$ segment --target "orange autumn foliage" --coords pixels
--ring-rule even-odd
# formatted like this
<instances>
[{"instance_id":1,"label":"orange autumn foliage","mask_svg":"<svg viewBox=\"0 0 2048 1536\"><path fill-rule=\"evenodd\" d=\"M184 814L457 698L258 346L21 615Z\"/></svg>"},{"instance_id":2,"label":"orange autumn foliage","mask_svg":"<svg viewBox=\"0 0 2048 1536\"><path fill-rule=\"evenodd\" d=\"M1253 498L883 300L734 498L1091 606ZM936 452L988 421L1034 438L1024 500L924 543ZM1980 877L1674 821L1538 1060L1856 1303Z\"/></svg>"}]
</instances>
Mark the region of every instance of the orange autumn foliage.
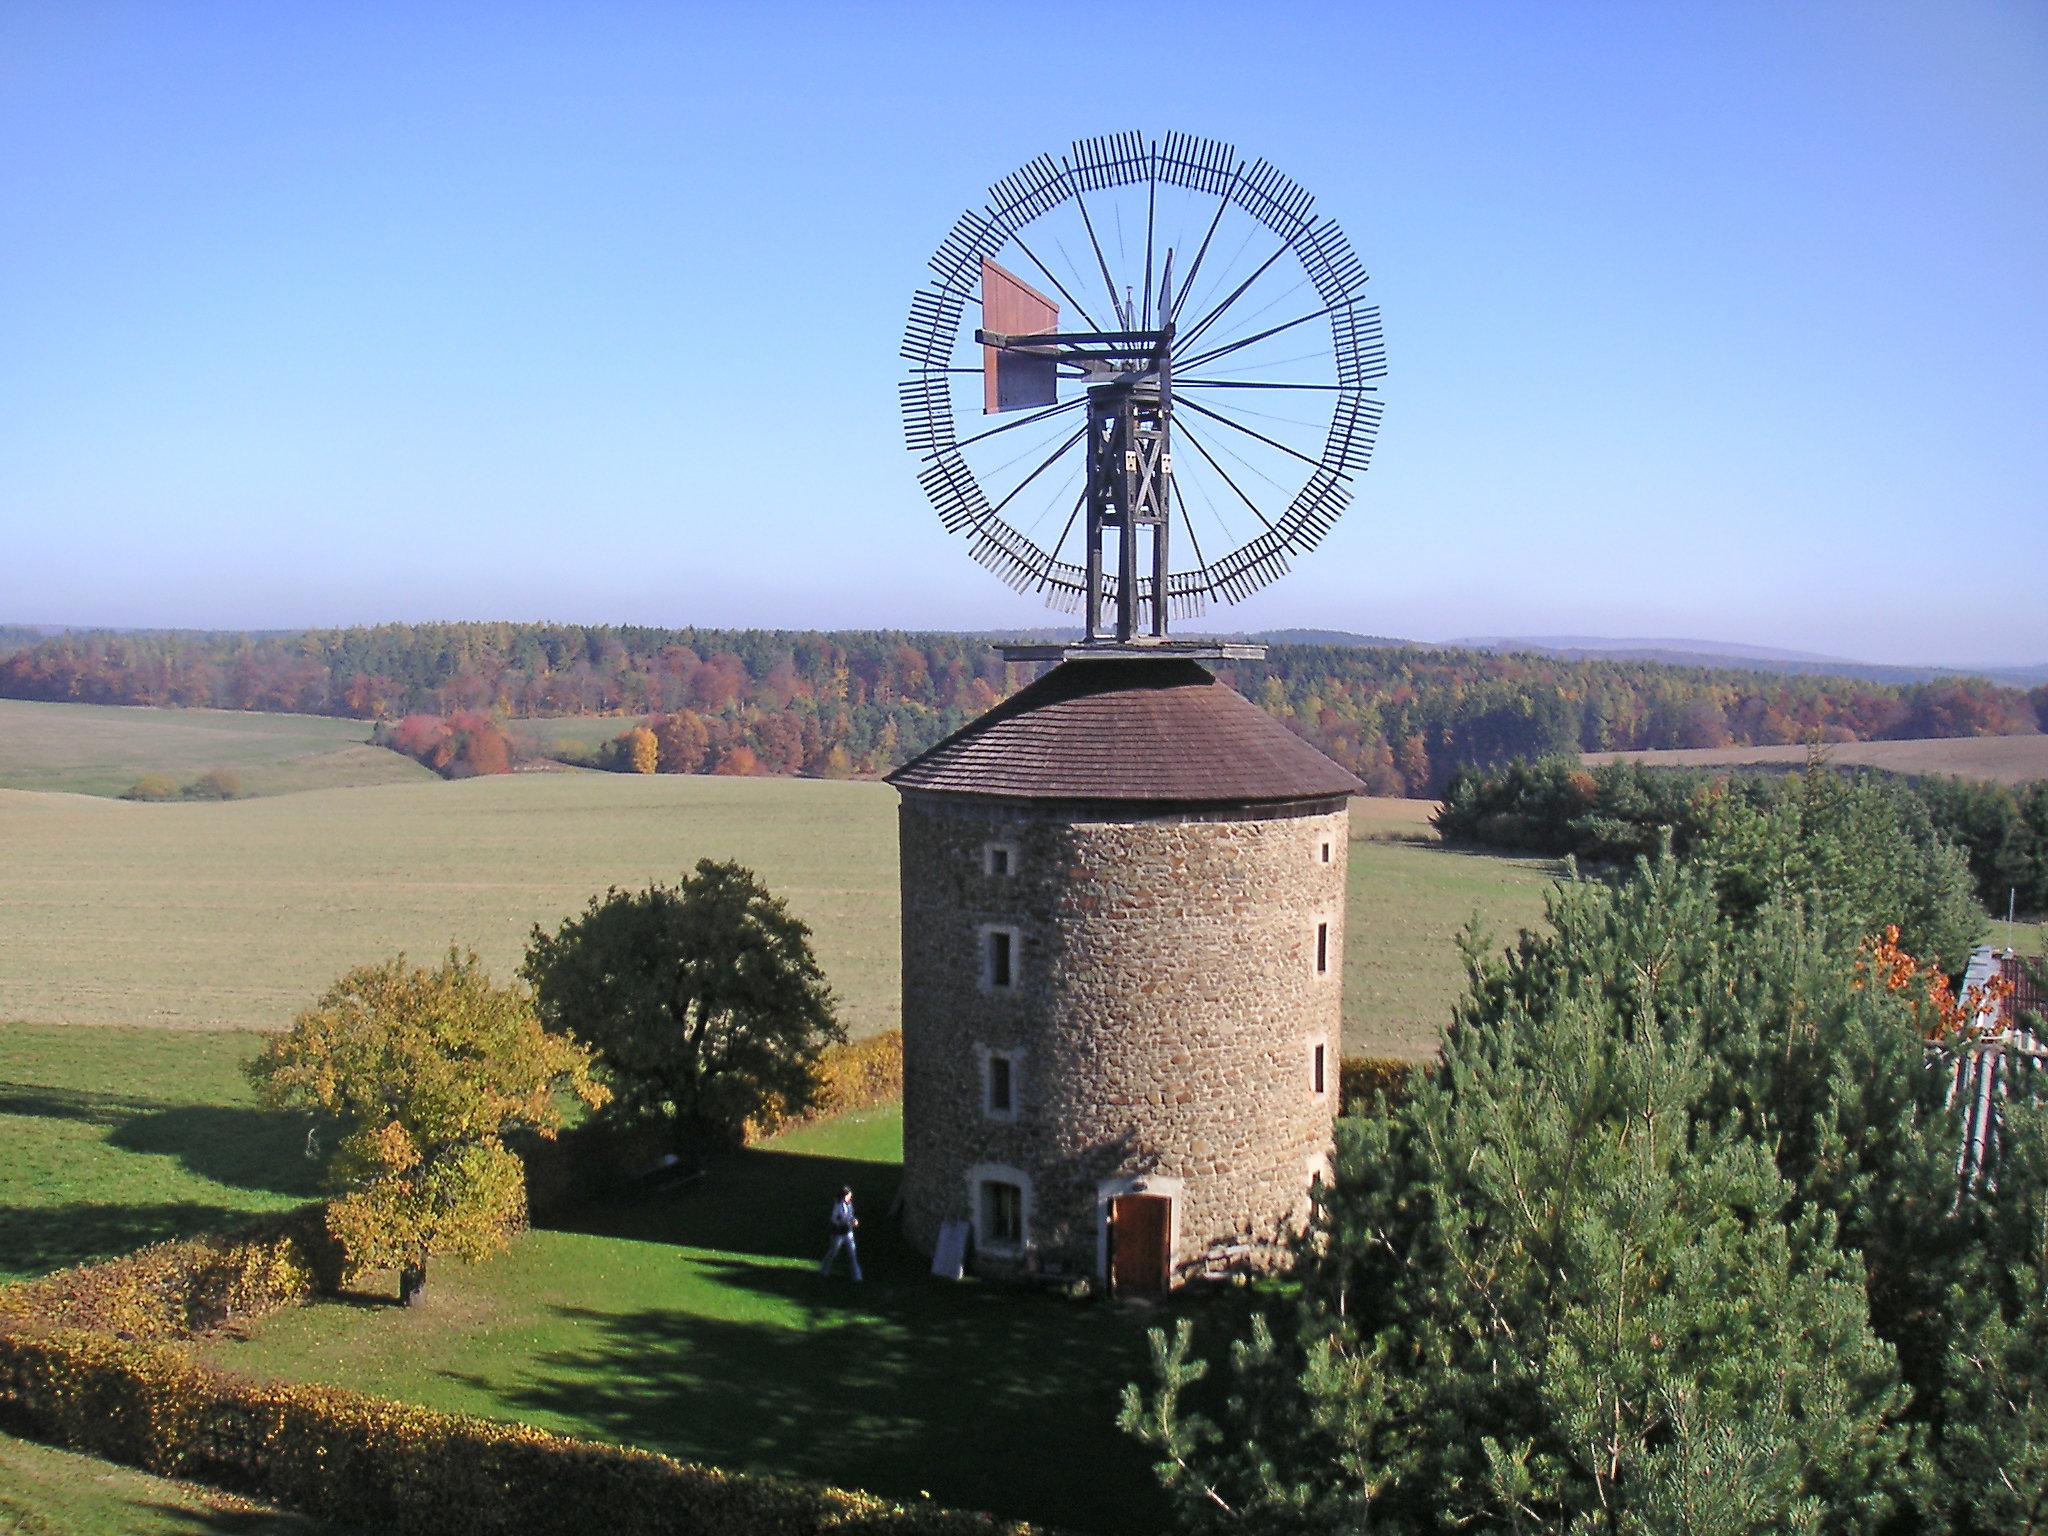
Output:
<instances>
[{"instance_id":1,"label":"orange autumn foliage","mask_svg":"<svg viewBox=\"0 0 2048 1536\"><path fill-rule=\"evenodd\" d=\"M1970 986L1959 1000L1946 977L1936 966L1924 965L1900 947L1898 925L1888 925L1883 938L1864 941L1851 986L1860 991L1873 982L1880 982L1888 993L1906 995L1930 1043L1981 1031L1980 1019L1998 1020L2002 1013L2001 1005L2013 989L2003 977L1996 977L1986 986Z\"/></svg>"}]
</instances>

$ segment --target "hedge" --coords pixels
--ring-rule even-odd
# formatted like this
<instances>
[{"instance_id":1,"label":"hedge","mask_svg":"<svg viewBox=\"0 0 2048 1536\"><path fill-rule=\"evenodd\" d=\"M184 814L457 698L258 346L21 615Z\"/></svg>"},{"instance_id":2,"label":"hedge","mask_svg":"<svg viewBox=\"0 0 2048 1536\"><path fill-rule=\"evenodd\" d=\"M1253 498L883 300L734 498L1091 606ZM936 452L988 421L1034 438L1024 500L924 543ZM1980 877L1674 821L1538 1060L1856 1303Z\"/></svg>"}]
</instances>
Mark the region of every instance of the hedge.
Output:
<instances>
[{"instance_id":1,"label":"hedge","mask_svg":"<svg viewBox=\"0 0 2048 1536\"><path fill-rule=\"evenodd\" d=\"M1346 1115L1367 1113L1377 1097L1384 1097L1390 1104L1398 1104L1406 1095L1414 1076L1428 1070L1427 1063L1395 1058L1367 1057L1345 1057L1339 1063L1339 1113Z\"/></svg>"},{"instance_id":2,"label":"hedge","mask_svg":"<svg viewBox=\"0 0 2048 1536\"><path fill-rule=\"evenodd\" d=\"M581 1533L601 1526L609 1536L698 1532L723 1536L997 1536L1026 1536L1031 1527L933 1506L903 1508L873 1495L677 1462L665 1456L405 1405L330 1388L254 1380L198 1364L176 1348L26 1323L0 1334L0 1417L7 1427L157 1473L230 1487L331 1521L393 1532L464 1536L492 1533Z\"/></svg>"},{"instance_id":3,"label":"hedge","mask_svg":"<svg viewBox=\"0 0 2048 1536\"><path fill-rule=\"evenodd\" d=\"M314 1205L225 1234L156 1244L123 1257L0 1289L0 1326L39 1323L147 1340L178 1340L211 1331L233 1320L258 1318L302 1302L317 1290L334 1290L338 1284L340 1255L324 1229L324 1206Z\"/></svg>"},{"instance_id":4,"label":"hedge","mask_svg":"<svg viewBox=\"0 0 2048 1536\"><path fill-rule=\"evenodd\" d=\"M823 1049L817 1064L818 1089L815 1109L801 1116L785 1116L771 1109L747 1123L746 1133L749 1142L801 1125L860 1110L900 1102L903 1091L903 1042L900 1028Z\"/></svg>"}]
</instances>

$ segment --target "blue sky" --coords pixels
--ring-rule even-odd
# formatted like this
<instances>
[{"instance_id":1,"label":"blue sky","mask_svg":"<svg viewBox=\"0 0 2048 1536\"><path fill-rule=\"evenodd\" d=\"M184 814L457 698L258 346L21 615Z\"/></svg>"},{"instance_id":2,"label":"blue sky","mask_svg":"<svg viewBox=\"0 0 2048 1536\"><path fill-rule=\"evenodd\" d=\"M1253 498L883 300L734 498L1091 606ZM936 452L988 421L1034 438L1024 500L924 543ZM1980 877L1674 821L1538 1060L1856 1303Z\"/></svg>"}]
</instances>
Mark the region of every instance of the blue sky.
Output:
<instances>
[{"instance_id":1,"label":"blue sky","mask_svg":"<svg viewBox=\"0 0 2048 1536\"><path fill-rule=\"evenodd\" d=\"M260 627L460 617L767 625L1040 626L1050 616L973 565L923 501L895 414L902 317L933 246L994 176L1084 133L1189 129L1268 157L1314 191L1371 269L1388 341L1387 419L1358 500L1319 552L1220 624L1321 626L1420 637L1552 633L1703 637L1894 661L2041 661L2048 646L2048 12L2036 4L1175 6L1105 37L1101 6L9 4L0 20L0 621Z\"/></svg>"}]
</instances>

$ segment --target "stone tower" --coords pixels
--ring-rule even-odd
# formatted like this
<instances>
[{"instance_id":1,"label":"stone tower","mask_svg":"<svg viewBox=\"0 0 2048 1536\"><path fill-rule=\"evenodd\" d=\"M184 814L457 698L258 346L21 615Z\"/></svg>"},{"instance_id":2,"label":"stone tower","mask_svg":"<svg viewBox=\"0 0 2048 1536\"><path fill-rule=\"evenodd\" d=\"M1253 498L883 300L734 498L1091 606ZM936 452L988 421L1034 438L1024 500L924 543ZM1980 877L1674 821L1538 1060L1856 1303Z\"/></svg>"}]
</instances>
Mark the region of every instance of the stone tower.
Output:
<instances>
[{"instance_id":1,"label":"stone tower","mask_svg":"<svg viewBox=\"0 0 2048 1536\"><path fill-rule=\"evenodd\" d=\"M1071 659L890 776L900 794L905 1089L903 1211L910 1239L931 1252L946 1221L969 1222L975 1269L1098 1277L1125 1292L1158 1290L1196 1274L1269 1265L1279 1237L1305 1216L1311 1179L1326 1171L1337 1101L1348 802L1359 781L1185 657L1119 655Z\"/></svg>"}]
</instances>

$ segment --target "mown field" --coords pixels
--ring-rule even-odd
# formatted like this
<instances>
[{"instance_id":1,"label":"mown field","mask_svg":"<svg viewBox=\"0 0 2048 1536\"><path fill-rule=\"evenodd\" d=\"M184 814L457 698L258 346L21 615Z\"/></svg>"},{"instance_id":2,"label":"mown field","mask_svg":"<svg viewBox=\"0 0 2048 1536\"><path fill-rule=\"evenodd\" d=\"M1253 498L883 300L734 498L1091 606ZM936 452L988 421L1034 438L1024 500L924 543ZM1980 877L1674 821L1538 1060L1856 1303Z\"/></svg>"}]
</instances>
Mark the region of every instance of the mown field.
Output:
<instances>
[{"instance_id":1,"label":"mown field","mask_svg":"<svg viewBox=\"0 0 2048 1536\"><path fill-rule=\"evenodd\" d=\"M555 925L602 889L676 877L702 856L737 858L755 869L808 923L854 1034L895 1026L899 965L895 792L875 783L555 773L333 789L229 803L140 804L70 795L0 790L0 840L10 867L0 890L0 1019L181 1028L279 1028L347 967L402 950L429 959L454 943L475 947L496 974L511 976L535 923ZM1351 1050L1415 1055L1429 1050L1462 983L1454 936L1475 909L1505 939L1538 915L1551 864L1451 853L1428 843L1427 801L1360 802L1353 829L1346 1039Z\"/></svg>"},{"instance_id":2,"label":"mown field","mask_svg":"<svg viewBox=\"0 0 2048 1536\"><path fill-rule=\"evenodd\" d=\"M1857 742L1827 746L1827 756L1838 764L1870 767L1907 775L1945 775L2012 784L2048 779L2048 735L2009 736ZM1804 745L1686 749L1584 754L1587 762L1626 760L1665 767L1798 769L1806 763L1808 750Z\"/></svg>"},{"instance_id":3,"label":"mown field","mask_svg":"<svg viewBox=\"0 0 2048 1536\"><path fill-rule=\"evenodd\" d=\"M340 1536L343 1528L272 1510L202 1486L154 1477L127 1467L0 1435L0 1531L10 1536L193 1536L209 1532L247 1536Z\"/></svg>"},{"instance_id":4,"label":"mown field","mask_svg":"<svg viewBox=\"0 0 2048 1536\"><path fill-rule=\"evenodd\" d=\"M305 1122L260 1110L240 1070L257 1046L248 1032L176 1033L149 1029L0 1024L0 1283L133 1250L150 1242L232 1224L254 1213L296 1206L320 1193L316 1167L306 1158Z\"/></svg>"},{"instance_id":5,"label":"mown field","mask_svg":"<svg viewBox=\"0 0 2048 1536\"><path fill-rule=\"evenodd\" d=\"M366 722L323 717L208 710L169 710L0 700L0 787L117 797L146 774L162 773L181 786L216 766L235 769L248 796L264 796L327 788L433 780L432 772L401 755L367 745L371 728Z\"/></svg>"},{"instance_id":6,"label":"mown field","mask_svg":"<svg viewBox=\"0 0 2048 1536\"><path fill-rule=\"evenodd\" d=\"M477 1267L435 1266L423 1308L389 1305L390 1279L380 1276L376 1295L328 1301L266 1319L248 1338L218 1340L208 1352L220 1364L256 1374L339 1385L414 1402L652 1448L732 1468L806 1476L914 1502L921 1497L1104 1535L1159 1530L1165 1511L1142 1449L1113 1427L1121 1386L1146 1374L1145 1331L1159 1315L974 1283L938 1284L886 1219L901 1166L900 1113L866 1112L788 1135L738 1156L686 1190L581 1212L572 1229L532 1232L505 1257ZM863 1282L818 1276L825 1211L840 1184L852 1184L862 1211Z\"/></svg>"}]
</instances>

